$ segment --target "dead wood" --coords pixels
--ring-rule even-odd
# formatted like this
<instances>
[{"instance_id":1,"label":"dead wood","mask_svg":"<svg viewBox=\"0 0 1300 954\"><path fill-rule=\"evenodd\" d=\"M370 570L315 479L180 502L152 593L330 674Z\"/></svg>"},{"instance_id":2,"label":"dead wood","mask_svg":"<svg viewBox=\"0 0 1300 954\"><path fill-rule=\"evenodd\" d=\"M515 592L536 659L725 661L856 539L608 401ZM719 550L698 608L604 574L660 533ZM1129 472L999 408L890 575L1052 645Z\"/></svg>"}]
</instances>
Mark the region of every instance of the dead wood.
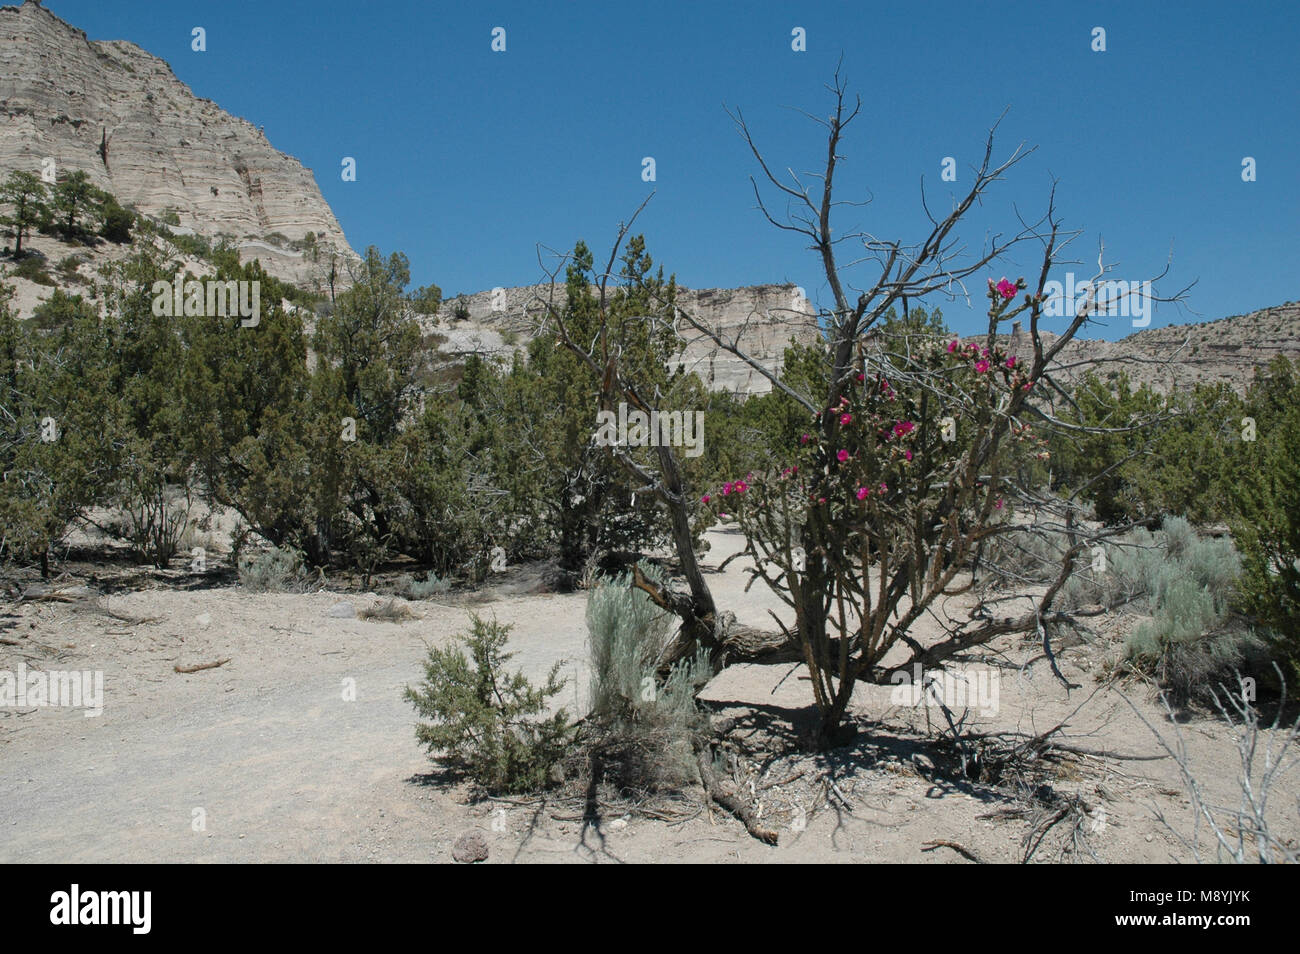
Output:
<instances>
[{"instance_id":1,"label":"dead wood","mask_svg":"<svg viewBox=\"0 0 1300 954\"><path fill-rule=\"evenodd\" d=\"M776 830L764 827L750 808L736 792L734 784L725 780L719 780L711 765L711 750L706 746L697 753L697 764L707 796L741 821L752 836L767 844L774 845L778 844L778 834Z\"/></svg>"},{"instance_id":2,"label":"dead wood","mask_svg":"<svg viewBox=\"0 0 1300 954\"><path fill-rule=\"evenodd\" d=\"M223 658L215 661L186 667L178 665L174 666L174 671L178 673L187 674L209 669L217 668L231 661L231 658Z\"/></svg>"},{"instance_id":3,"label":"dead wood","mask_svg":"<svg viewBox=\"0 0 1300 954\"><path fill-rule=\"evenodd\" d=\"M949 848L971 861L978 864L986 864L990 863L973 851L956 842L945 840L935 840L923 843L922 852L933 851L941 847Z\"/></svg>"}]
</instances>

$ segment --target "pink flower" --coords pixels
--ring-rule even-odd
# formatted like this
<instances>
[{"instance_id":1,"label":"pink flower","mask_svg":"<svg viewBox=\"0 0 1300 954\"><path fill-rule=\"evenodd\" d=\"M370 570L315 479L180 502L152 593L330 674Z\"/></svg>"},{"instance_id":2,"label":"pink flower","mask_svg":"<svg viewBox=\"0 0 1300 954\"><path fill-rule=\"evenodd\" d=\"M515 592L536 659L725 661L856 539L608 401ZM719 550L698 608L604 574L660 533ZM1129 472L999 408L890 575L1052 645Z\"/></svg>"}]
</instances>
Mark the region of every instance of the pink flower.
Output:
<instances>
[{"instance_id":1,"label":"pink flower","mask_svg":"<svg viewBox=\"0 0 1300 954\"><path fill-rule=\"evenodd\" d=\"M809 433L803 433L800 440L801 445L805 444L809 441L810 437Z\"/></svg>"},{"instance_id":2,"label":"pink flower","mask_svg":"<svg viewBox=\"0 0 1300 954\"><path fill-rule=\"evenodd\" d=\"M879 492L883 494L889 490L887 486L883 481L879 485Z\"/></svg>"},{"instance_id":3,"label":"pink flower","mask_svg":"<svg viewBox=\"0 0 1300 954\"><path fill-rule=\"evenodd\" d=\"M893 433L897 438L914 431L914 423L910 421L897 421L893 429Z\"/></svg>"},{"instance_id":4,"label":"pink flower","mask_svg":"<svg viewBox=\"0 0 1300 954\"><path fill-rule=\"evenodd\" d=\"M704 505L710 503L711 497L708 493L702 496L701 501Z\"/></svg>"},{"instance_id":5,"label":"pink flower","mask_svg":"<svg viewBox=\"0 0 1300 954\"><path fill-rule=\"evenodd\" d=\"M906 460L910 462L913 458L913 453L910 449L905 451L905 456Z\"/></svg>"},{"instance_id":6,"label":"pink flower","mask_svg":"<svg viewBox=\"0 0 1300 954\"><path fill-rule=\"evenodd\" d=\"M748 485L744 480L734 482L733 488L736 493L741 494L745 493L748 489Z\"/></svg>"},{"instance_id":7,"label":"pink flower","mask_svg":"<svg viewBox=\"0 0 1300 954\"><path fill-rule=\"evenodd\" d=\"M996 288L998 292L1003 298L1008 300L1015 297L1018 286L1004 278L998 282Z\"/></svg>"},{"instance_id":8,"label":"pink flower","mask_svg":"<svg viewBox=\"0 0 1300 954\"><path fill-rule=\"evenodd\" d=\"M868 496L870 492L868 488L861 486L856 489L856 497L858 501L862 501Z\"/></svg>"},{"instance_id":9,"label":"pink flower","mask_svg":"<svg viewBox=\"0 0 1300 954\"><path fill-rule=\"evenodd\" d=\"M986 373L989 369L989 362L985 360L981 360L975 363L974 368L977 373Z\"/></svg>"},{"instance_id":10,"label":"pink flower","mask_svg":"<svg viewBox=\"0 0 1300 954\"><path fill-rule=\"evenodd\" d=\"M1013 355L1007 358L1006 367L1010 369L1015 367L1016 361L1016 357Z\"/></svg>"},{"instance_id":11,"label":"pink flower","mask_svg":"<svg viewBox=\"0 0 1300 954\"><path fill-rule=\"evenodd\" d=\"M825 504L826 502L826 498L824 497L819 497L818 499L818 503L821 504Z\"/></svg>"},{"instance_id":12,"label":"pink flower","mask_svg":"<svg viewBox=\"0 0 1300 954\"><path fill-rule=\"evenodd\" d=\"M836 457L838 462L843 463L849 459L850 455L846 449L840 449L837 453Z\"/></svg>"},{"instance_id":13,"label":"pink flower","mask_svg":"<svg viewBox=\"0 0 1300 954\"><path fill-rule=\"evenodd\" d=\"M726 482L723 487L723 492L722 490L724 496L728 495L732 492L733 488L733 484L730 482Z\"/></svg>"},{"instance_id":14,"label":"pink flower","mask_svg":"<svg viewBox=\"0 0 1300 954\"><path fill-rule=\"evenodd\" d=\"M866 379L864 373L859 373L856 375L856 379L858 382L862 382Z\"/></svg>"},{"instance_id":15,"label":"pink flower","mask_svg":"<svg viewBox=\"0 0 1300 954\"><path fill-rule=\"evenodd\" d=\"M842 414L839 420L840 426L846 426L851 423L853 419L852 414L847 412Z\"/></svg>"},{"instance_id":16,"label":"pink flower","mask_svg":"<svg viewBox=\"0 0 1300 954\"><path fill-rule=\"evenodd\" d=\"M954 353L957 349L959 343L955 340L948 343L947 348L948 353Z\"/></svg>"},{"instance_id":17,"label":"pink flower","mask_svg":"<svg viewBox=\"0 0 1300 954\"><path fill-rule=\"evenodd\" d=\"M720 512L719 515L720 518L727 518L727 514L723 512Z\"/></svg>"},{"instance_id":18,"label":"pink flower","mask_svg":"<svg viewBox=\"0 0 1300 954\"><path fill-rule=\"evenodd\" d=\"M998 498L995 503L995 509L1003 509L1004 503L1002 498Z\"/></svg>"}]
</instances>

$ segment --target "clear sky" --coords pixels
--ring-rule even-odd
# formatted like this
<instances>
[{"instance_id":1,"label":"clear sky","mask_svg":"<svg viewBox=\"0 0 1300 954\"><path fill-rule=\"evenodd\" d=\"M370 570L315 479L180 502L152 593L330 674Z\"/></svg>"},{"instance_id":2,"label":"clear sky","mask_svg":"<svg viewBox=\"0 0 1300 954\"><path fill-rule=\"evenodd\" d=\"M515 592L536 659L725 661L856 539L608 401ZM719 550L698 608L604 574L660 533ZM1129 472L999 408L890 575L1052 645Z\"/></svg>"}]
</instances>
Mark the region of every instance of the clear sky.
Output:
<instances>
[{"instance_id":1,"label":"clear sky","mask_svg":"<svg viewBox=\"0 0 1300 954\"><path fill-rule=\"evenodd\" d=\"M1102 238L1117 278L1137 281L1174 265L1157 294L1197 281L1185 308L1157 306L1152 325L1213 319L1300 298L1300 2L1072 2L639 3L584 2L452 3L402 0L46 0L45 6L95 39L126 39L167 60L193 92L264 128L272 144L310 167L353 247L406 252L415 284L436 282L447 295L539 281L538 244L565 250L581 237L599 253L651 188L657 193L639 222L652 255L689 287L719 287L791 281L825 305L828 291L814 252L761 219L747 178L758 170L723 106L741 107L775 169L818 170L826 156L823 131L795 110L824 115L830 102L824 88L842 54L844 74L865 105L842 147L839 198L873 202L840 210L840 229L919 241L926 225L919 201L922 176L933 209L969 184L988 128L1007 107L994 153L1004 157L1024 141L1038 150L990 193L963 233L970 247L1043 211L1052 179L1065 226L1084 230L1072 247L1082 264L1058 269L1088 275ZM970 332L978 317L963 304L942 304L951 326ZM1087 334L1114 339L1132 331L1125 318ZM999 276L1037 269L1028 247ZM345 183L340 175L343 156L356 158L357 180ZM941 182L941 162L954 157L959 181ZM207 52L190 50L194 26L206 29ZM494 27L505 28L506 52L491 51ZM1106 52L1093 52L1093 27L1105 28ZM1242 181L1244 157L1255 159L1257 181ZM642 181L644 157L655 159L656 182ZM806 52L791 49L794 28L806 30ZM866 265L849 278L859 287L873 278Z\"/></svg>"}]
</instances>

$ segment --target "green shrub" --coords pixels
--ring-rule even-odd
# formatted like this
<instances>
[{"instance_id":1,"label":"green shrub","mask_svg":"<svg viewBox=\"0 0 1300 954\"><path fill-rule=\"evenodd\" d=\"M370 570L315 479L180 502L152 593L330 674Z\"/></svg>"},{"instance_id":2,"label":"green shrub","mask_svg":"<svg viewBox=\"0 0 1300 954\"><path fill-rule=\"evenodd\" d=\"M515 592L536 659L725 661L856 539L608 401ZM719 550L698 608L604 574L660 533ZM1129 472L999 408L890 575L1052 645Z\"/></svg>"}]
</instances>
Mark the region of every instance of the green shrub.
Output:
<instances>
[{"instance_id":1,"label":"green shrub","mask_svg":"<svg viewBox=\"0 0 1300 954\"><path fill-rule=\"evenodd\" d=\"M57 285L56 281L47 271L44 259L36 255L31 255L23 258L11 268L10 273L12 277L24 278L35 283L53 287Z\"/></svg>"},{"instance_id":2,"label":"green shrub","mask_svg":"<svg viewBox=\"0 0 1300 954\"><path fill-rule=\"evenodd\" d=\"M82 276L78 270L78 266L88 261L87 256L80 254L72 254L61 259L56 267L60 277L66 284L89 284L89 280Z\"/></svg>"},{"instance_id":3,"label":"green shrub","mask_svg":"<svg viewBox=\"0 0 1300 954\"><path fill-rule=\"evenodd\" d=\"M1238 451L1242 462L1236 484L1233 536L1241 550L1244 564L1243 609L1267 631L1280 657L1289 662L1295 675L1300 677L1300 367L1280 357L1262 371L1248 393L1246 410L1257 427L1257 440L1241 442Z\"/></svg>"},{"instance_id":4,"label":"green shrub","mask_svg":"<svg viewBox=\"0 0 1300 954\"><path fill-rule=\"evenodd\" d=\"M492 793L520 793L540 790L551 782L551 772L567 752L572 730L565 708L546 716L550 701L560 693L567 682L559 677L559 662L551 670L544 685L536 688L520 671L508 675L503 668L513 655L503 650L511 627L473 615L471 632L444 648L431 647L425 665L425 680L418 691L408 686L404 695L422 717L432 721L416 725L416 737L434 759L442 760Z\"/></svg>"},{"instance_id":5,"label":"green shrub","mask_svg":"<svg viewBox=\"0 0 1300 954\"><path fill-rule=\"evenodd\" d=\"M128 244L131 240L131 232L135 219L131 212L124 208L111 196L106 194L100 210L101 221L100 236L107 240L116 244Z\"/></svg>"}]
</instances>

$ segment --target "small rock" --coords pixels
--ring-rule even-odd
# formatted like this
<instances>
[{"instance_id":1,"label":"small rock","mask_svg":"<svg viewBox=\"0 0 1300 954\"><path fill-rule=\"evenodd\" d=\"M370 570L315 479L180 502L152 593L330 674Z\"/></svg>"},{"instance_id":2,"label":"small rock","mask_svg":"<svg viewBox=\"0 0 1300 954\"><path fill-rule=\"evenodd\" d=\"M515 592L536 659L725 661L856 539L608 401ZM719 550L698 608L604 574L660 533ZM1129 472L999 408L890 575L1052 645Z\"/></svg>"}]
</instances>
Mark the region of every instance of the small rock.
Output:
<instances>
[{"instance_id":1,"label":"small rock","mask_svg":"<svg viewBox=\"0 0 1300 954\"><path fill-rule=\"evenodd\" d=\"M329 608L327 612L327 616L333 618L355 618L356 614L354 605L350 602L344 601Z\"/></svg>"},{"instance_id":2,"label":"small rock","mask_svg":"<svg viewBox=\"0 0 1300 954\"><path fill-rule=\"evenodd\" d=\"M628 826L628 816L624 816L611 822L608 827L610 831L620 831L626 829Z\"/></svg>"},{"instance_id":3,"label":"small rock","mask_svg":"<svg viewBox=\"0 0 1300 954\"><path fill-rule=\"evenodd\" d=\"M463 833L455 842L452 851L453 860L462 863L474 863L486 860L490 854L486 839L481 831L475 829Z\"/></svg>"}]
</instances>

